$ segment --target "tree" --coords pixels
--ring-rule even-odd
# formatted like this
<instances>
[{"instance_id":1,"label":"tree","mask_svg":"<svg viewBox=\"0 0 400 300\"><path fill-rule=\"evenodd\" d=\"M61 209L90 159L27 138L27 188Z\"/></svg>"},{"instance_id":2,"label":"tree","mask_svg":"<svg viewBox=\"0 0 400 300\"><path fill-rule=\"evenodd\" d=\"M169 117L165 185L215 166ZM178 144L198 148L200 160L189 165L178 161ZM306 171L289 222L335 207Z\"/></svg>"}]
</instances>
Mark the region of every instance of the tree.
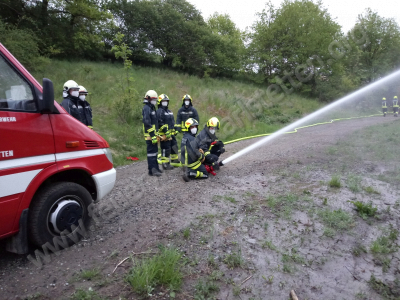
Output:
<instances>
[{"instance_id":1,"label":"tree","mask_svg":"<svg viewBox=\"0 0 400 300\"><path fill-rule=\"evenodd\" d=\"M399 26L394 19L381 17L375 12L368 8L364 14L359 15L356 24L353 28L347 35L351 46L354 50L352 54L346 61L347 71L351 72L359 78L360 82L369 83L385 75L400 66L400 30Z\"/></svg>"},{"instance_id":2,"label":"tree","mask_svg":"<svg viewBox=\"0 0 400 300\"><path fill-rule=\"evenodd\" d=\"M66 57L81 57L94 58L101 57L102 45L102 37L99 33L112 16L104 9L104 4L102 0L21 0L14 1L5 0L0 6L0 16L7 24L17 26L21 29L28 29L34 32L40 39L39 47L41 52L47 54L60 54Z\"/></svg>"},{"instance_id":3,"label":"tree","mask_svg":"<svg viewBox=\"0 0 400 300\"><path fill-rule=\"evenodd\" d=\"M267 6L268 10L264 10L259 16L259 19L253 26L252 42L250 48L252 52L251 56L259 71L262 72L268 82L277 82L277 76L284 76L284 71L293 73L301 69L305 76L297 76L304 77L300 81L311 86L311 92L315 95L315 75L325 69L331 67L326 62L330 57L329 48L329 44L340 36L340 26L332 20L326 9L322 8L321 2L315 3L309 0L299 0L293 1L285 0L279 9L275 10L271 2Z\"/></svg>"},{"instance_id":4,"label":"tree","mask_svg":"<svg viewBox=\"0 0 400 300\"><path fill-rule=\"evenodd\" d=\"M231 75L243 68L243 56L245 51L244 42L244 36L240 30L236 26L234 22L230 19L229 15L225 15L214 13L207 21L208 26L211 30L212 35L209 50L210 48L208 63L211 68L212 68L215 75Z\"/></svg>"}]
</instances>

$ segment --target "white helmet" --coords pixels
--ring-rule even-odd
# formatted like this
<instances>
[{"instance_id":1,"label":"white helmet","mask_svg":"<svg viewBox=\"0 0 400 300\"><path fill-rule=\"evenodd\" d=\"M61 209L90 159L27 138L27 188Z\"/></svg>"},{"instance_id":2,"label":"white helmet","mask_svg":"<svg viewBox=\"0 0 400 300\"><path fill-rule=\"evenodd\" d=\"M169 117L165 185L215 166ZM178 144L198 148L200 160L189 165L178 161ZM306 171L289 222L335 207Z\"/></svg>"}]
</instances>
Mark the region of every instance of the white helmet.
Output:
<instances>
[{"instance_id":1,"label":"white helmet","mask_svg":"<svg viewBox=\"0 0 400 300\"><path fill-rule=\"evenodd\" d=\"M88 93L85 87L84 87L80 85L79 86L79 94L87 95Z\"/></svg>"},{"instance_id":2,"label":"white helmet","mask_svg":"<svg viewBox=\"0 0 400 300\"><path fill-rule=\"evenodd\" d=\"M147 91L144 98L145 100L158 99L158 95L154 90L150 90L148 91Z\"/></svg>"},{"instance_id":3,"label":"white helmet","mask_svg":"<svg viewBox=\"0 0 400 300\"><path fill-rule=\"evenodd\" d=\"M150 103L152 99L153 100L156 99L157 101L158 97L158 94L153 90L148 90L145 95L144 98L144 99L143 103L147 103L146 102Z\"/></svg>"},{"instance_id":4,"label":"white helmet","mask_svg":"<svg viewBox=\"0 0 400 300\"><path fill-rule=\"evenodd\" d=\"M67 91L72 88L76 88L79 89L79 85L74 81L72 80L68 80L68 81L64 83L63 90L66 91Z\"/></svg>"}]
</instances>

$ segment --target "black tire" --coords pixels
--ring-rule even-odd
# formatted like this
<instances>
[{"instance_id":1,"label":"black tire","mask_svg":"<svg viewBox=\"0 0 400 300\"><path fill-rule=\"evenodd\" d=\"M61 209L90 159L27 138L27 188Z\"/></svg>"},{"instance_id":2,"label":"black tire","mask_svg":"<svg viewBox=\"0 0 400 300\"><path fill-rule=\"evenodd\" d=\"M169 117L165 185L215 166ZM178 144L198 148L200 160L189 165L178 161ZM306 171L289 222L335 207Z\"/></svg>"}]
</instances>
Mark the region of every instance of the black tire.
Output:
<instances>
[{"instance_id":1,"label":"black tire","mask_svg":"<svg viewBox=\"0 0 400 300\"><path fill-rule=\"evenodd\" d=\"M82 236L79 232L87 231L91 219L88 213L89 207L92 203L92 199L90 193L82 186L78 184L70 182L59 182L51 185L40 191L34 198L29 209L28 227L29 229L29 238L36 246L41 247L47 243L51 245L57 244L61 244L64 248L73 244L80 240ZM75 226L75 230L71 230L72 223Z\"/></svg>"}]
</instances>

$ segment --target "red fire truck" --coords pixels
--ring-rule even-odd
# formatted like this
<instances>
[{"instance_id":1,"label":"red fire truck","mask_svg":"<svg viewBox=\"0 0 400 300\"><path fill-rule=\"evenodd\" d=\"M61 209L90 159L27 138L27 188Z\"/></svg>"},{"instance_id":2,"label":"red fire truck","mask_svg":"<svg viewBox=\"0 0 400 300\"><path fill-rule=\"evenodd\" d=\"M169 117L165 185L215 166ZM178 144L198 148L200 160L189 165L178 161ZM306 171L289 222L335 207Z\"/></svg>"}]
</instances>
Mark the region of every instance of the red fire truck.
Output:
<instances>
[{"instance_id":1,"label":"red fire truck","mask_svg":"<svg viewBox=\"0 0 400 300\"><path fill-rule=\"evenodd\" d=\"M43 78L43 88L0 42L0 239L7 238L6 250L20 254L27 253L30 242L39 247L49 243L53 243L55 238L69 238L82 226L88 226L93 201L98 201L111 191L115 184L116 176L108 143L99 135L68 114L54 99L53 83L49 79ZM71 244L76 240L75 236L67 242Z\"/></svg>"}]
</instances>

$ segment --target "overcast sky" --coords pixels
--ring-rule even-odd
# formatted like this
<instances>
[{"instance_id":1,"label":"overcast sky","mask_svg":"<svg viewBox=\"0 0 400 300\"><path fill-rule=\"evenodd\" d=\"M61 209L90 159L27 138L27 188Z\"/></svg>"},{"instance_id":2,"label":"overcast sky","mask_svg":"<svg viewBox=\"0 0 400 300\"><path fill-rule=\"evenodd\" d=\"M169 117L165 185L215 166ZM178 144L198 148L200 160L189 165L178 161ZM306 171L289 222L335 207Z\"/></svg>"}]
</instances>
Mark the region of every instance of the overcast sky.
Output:
<instances>
[{"instance_id":1,"label":"overcast sky","mask_svg":"<svg viewBox=\"0 0 400 300\"><path fill-rule=\"evenodd\" d=\"M323 0L323 5L329 12L333 19L342 26L342 31L346 33L355 23L358 15L364 12L366 8L370 7L374 11L378 12L381 17L390 18L394 18L400 25L400 5L399 0ZM247 26L251 26L256 19L255 13L260 12L265 8L265 4L269 0L186 0L196 6L197 9L201 11L204 18L206 19L215 12L222 14L229 14L232 21L236 24L239 29L244 30ZM271 0L275 8L279 8L283 0Z\"/></svg>"}]
</instances>

